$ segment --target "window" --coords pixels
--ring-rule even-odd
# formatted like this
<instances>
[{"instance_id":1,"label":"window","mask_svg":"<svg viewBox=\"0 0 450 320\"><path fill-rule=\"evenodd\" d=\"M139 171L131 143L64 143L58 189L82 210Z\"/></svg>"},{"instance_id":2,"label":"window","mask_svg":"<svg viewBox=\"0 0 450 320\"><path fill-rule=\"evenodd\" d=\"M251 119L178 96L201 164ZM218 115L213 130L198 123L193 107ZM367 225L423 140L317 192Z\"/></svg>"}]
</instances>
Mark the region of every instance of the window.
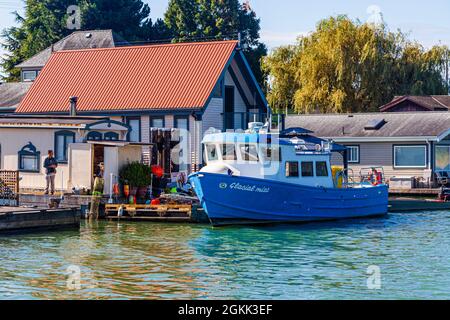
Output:
<instances>
[{"instance_id":1,"label":"window","mask_svg":"<svg viewBox=\"0 0 450 320\"><path fill-rule=\"evenodd\" d=\"M223 160L230 160L232 161L237 159L236 154L235 145L233 144L223 144L222 147L222 154Z\"/></svg>"},{"instance_id":2,"label":"window","mask_svg":"<svg viewBox=\"0 0 450 320\"><path fill-rule=\"evenodd\" d=\"M108 132L104 134L104 140L109 141L118 141L119 139L119 134L114 132Z\"/></svg>"},{"instance_id":3,"label":"window","mask_svg":"<svg viewBox=\"0 0 450 320\"><path fill-rule=\"evenodd\" d=\"M165 127L165 124L164 117L152 117L151 120L151 128L157 128L161 129Z\"/></svg>"},{"instance_id":4,"label":"window","mask_svg":"<svg viewBox=\"0 0 450 320\"><path fill-rule=\"evenodd\" d=\"M30 143L22 148L18 153L18 166L20 171L29 172L40 172L40 152L37 151L35 146L30 142Z\"/></svg>"},{"instance_id":5,"label":"window","mask_svg":"<svg viewBox=\"0 0 450 320\"><path fill-rule=\"evenodd\" d=\"M319 177L328 177L328 171L327 162L323 161L320 161L316 162L316 176Z\"/></svg>"},{"instance_id":6,"label":"window","mask_svg":"<svg viewBox=\"0 0 450 320\"><path fill-rule=\"evenodd\" d=\"M254 162L258 162L259 159L258 152L256 145L246 144L242 145L240 145L240 150L242 158L245 161Z\"/></svg>"},{"instance_id":7,"label":"window","mask_svg":"<svg viewBox=\"0 0 450 320\"><path fill-rule=\"evenodd\" d=\"M263 159L264 163L273 162L280 162L281 160L281 151L279 146L263 145L265 146L261 146L261 155Z\"/></svg>"},{"instance_id":8,"label":"window","mask_svg":"<svg viewBox=\"0 0 450 320\"><path fill-rule=\"evenodd\" d=\"M435 147L435 155L436 171L450 171L450 146L442 145L440 145Z\"/></svg>"},{"instance_id":9,"label":"window","mask_svg":"<svg viewBox=\"0 0 450 320\"><path fill-rule=\"evenodd\" d=\"M37 77L37 72L35 71L23 71L22 74L22 78L24 82L30 82L34 81Z\"/></svg>"},{"instance_id":10,"label":"window","mask_svg":"<svg viewBox=\"0 0 450 320\"><path fill-rule=\"evenodd\" d=\"M101 133L94 131L90 132L89 132L87 136L87 140L90 141L101 141L103 138Z\"/></svg>"},{"instance_id":11,"label":"window","mask_svg":"<svg viewBox=\"0 0 450 320\"><path fill-rule=\"evenodd\" d=\"M127 123L130 127L131 128L129 133L128 134L128 141L133 142L140 142L141 140L141 135L140 128L141 124L140 117L128 117L127 119Z\"/></svg>"},{"instance_id":12,"label":"window","mask_svg":"<svg viewBox=\"0 0 450 320\"><path fill-rule=\"evenodd\" d=\"M298 162L286 162L286 177L299 177L299 166Z\"/></svg>"},{"instance_id":13,"label":"window","mask_svg":"<svg viewBox=\"0 0 450 320\"><path fill-rule=\"evenodd\" d=\"M216 86L214 89L213 93L213 97L216 98L222 98L223 96L222 90L224 82L223 81L222 79Z\"/></svg>"},{"instance_id":14,"label":"window","mask_svg":"<svg viewBox=\"0 0 450 320\"><path fill-rule=\"evenodd\" d=\"M420 145L416 146L412 145L406 145L402 146L394 146L394 168L427 168L427 147L424 145Z\"/></svg>"},{"instance_id":15,"label":"window","mask_svg":"<svg viewBox=\"0 0 450 320\"><path fill-rule=\"evenodd\" d=\"M302 162L301 165L302 177L313 177L314 175L313 166L313 162Z\"/></svg>"},{"instance_id":16,"label":"window","mask_svg":"<svg viewBox=\"0 0 450 320\"><path fill-rule=\"evenodd\" d=\"M214 161L218 160L218 155L216 146L212 144L208 144L207 146L206 144L206 149L207 157L208 161Z\"/></svg>"},{"instance_id":17,"label":"window","mask_svg":"<svg viewBox=\"0 0 450 320\"><path fill-rule=\"evenodd\" d=\"M58 162L67 162L68 160L68 145L75 142L75 133L74 133L70 131L59 131L55 133L55 157Z\"/></svg>"},{"instance_id":18,"label":"window","mask_svg":"<svg viewBox=\"0 0 450 320\"><path fill-rule=\"evenodd\" d=\"M347 146L347 158L349 163L358 163L360 162L359 157L360 159L360 147L358 146Z\"/></svg>"}]
</instances>

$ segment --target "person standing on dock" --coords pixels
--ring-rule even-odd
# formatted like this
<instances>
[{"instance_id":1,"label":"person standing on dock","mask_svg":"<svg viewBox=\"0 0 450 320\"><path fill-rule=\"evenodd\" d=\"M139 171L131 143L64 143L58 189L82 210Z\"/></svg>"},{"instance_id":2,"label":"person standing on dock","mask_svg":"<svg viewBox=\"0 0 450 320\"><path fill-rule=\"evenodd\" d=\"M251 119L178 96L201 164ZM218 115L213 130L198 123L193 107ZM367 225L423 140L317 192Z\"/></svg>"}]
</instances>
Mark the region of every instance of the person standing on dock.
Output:
<instances>
[{"instance_id":1,"label":"person standing on dock","mask_svg":"<svg viewBox=\"0 0 450 320\"><path fill-rule=\"evenodd\" d=\"M52 150L48 150L48 156L45 160L44 163L44 167L46 170L46 185L45 194L48 195L50 190L51 195L54 195L55 189L55 185L56 169L58 166L57 160L54 158L54 154Z\"/></svg>"}]
</instances>

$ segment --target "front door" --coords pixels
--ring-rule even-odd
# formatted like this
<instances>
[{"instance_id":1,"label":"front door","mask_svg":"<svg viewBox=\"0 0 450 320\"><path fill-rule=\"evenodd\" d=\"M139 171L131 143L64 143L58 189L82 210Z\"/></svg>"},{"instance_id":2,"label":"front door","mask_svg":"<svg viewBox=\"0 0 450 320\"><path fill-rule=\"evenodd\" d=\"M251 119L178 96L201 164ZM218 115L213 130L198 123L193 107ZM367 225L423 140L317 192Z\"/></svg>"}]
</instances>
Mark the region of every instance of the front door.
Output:
<instances>
[{"instance_id":1,"label":"front door","mask_svg":"<svg viewBox=\"0 0 450 320\"><path fill-rule=\"evenodd\" d=\"M225 130L228 129L234 129L234 109L235 111L234 101L235 95L233 86L226 86L225 89L225 101L224 120Z\"/></svg>"}]
</instances>

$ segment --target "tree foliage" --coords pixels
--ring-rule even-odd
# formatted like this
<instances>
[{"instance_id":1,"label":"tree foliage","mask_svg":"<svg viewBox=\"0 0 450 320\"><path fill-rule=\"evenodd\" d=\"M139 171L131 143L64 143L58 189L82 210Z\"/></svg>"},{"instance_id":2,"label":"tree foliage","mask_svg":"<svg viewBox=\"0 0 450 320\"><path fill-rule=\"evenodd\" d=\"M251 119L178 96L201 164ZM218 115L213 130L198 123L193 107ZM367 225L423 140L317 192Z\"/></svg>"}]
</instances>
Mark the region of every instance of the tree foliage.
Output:
<instances>
[{"instance_id":1,"label":"tree foliage","mask_svg":"<svg viewBox=\"0 0 450 320\"><path fill-rule=\"evenodd\" d=\"M1 34L3 47L8 52L5 58L1 61L1 65L6 74L5 80L12 81L19 79L19 71L14 66L38 53L74 31L67 28L67 21L68 17L67 10L70 5L78 5L81 10L81 30L110 29L128 41L147 41L169 37L162 19L153 23L150 17L150 7L141 0L25 0L25 13L23 17L15 13L18 26L5 29Z\"/></svg>"},{"instance_id":2,"label":"tree foliage","mask_svg":"<svg viewBox=\"0 0 450 320\"><path fill-rule=\"evenodd\" d=\"M448 48L437 46L427 50L418 44L408 41L406 36L400 32L389 32L386 27L355 22L344 16L338 16L321 21L314 32L304 37L299 38L297 45L278 48L263 61L263 69L270 74L268 84L269 90L268 101L276 109L290 108L299 113L327 112L332 113L359 112L378 111L379 107L392 99L394 95L446 94L446 84L443 77L445 57Z\"/></svg>"},{"instance_id":3,"label":"tree foliage","mask_svg":"<svg viewBox=\"0 0 450 320\"><path fill-rule=\"evenodd\" d=\"M259 41L260 35L260 19L258 19L254 11L241 5L239 0L170 0L168 8L165 14L165 22L167 27L174 38L174 41L185 41L199 39L236 39L239 32L240 33L245 55L258 81L263 84L264 75L261 69L261 58L267 54L267 47Z\"/></svg>"}]
</instances>

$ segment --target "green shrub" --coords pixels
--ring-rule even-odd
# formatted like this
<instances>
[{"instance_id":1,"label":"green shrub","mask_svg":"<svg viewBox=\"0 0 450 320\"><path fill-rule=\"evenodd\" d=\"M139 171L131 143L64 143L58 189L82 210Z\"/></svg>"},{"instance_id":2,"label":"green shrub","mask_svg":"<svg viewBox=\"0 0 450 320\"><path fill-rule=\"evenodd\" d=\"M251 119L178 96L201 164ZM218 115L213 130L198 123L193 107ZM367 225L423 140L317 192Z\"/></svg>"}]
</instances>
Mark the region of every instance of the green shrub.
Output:
<instances>
[{"instance_id":1,"label":"green shrub","mask_svg":"<svg viewBox=\"0 0 450 320\"><path fill-rule=\"evenodd\" d=\"M127 165L121 169L119 176L120 176L120 180L122 184L128 184L132 187L146 187L150 185L152 177L151 176L151 169L147 166L138 162L134 162Z\"/></svg>"}]
</instances>

